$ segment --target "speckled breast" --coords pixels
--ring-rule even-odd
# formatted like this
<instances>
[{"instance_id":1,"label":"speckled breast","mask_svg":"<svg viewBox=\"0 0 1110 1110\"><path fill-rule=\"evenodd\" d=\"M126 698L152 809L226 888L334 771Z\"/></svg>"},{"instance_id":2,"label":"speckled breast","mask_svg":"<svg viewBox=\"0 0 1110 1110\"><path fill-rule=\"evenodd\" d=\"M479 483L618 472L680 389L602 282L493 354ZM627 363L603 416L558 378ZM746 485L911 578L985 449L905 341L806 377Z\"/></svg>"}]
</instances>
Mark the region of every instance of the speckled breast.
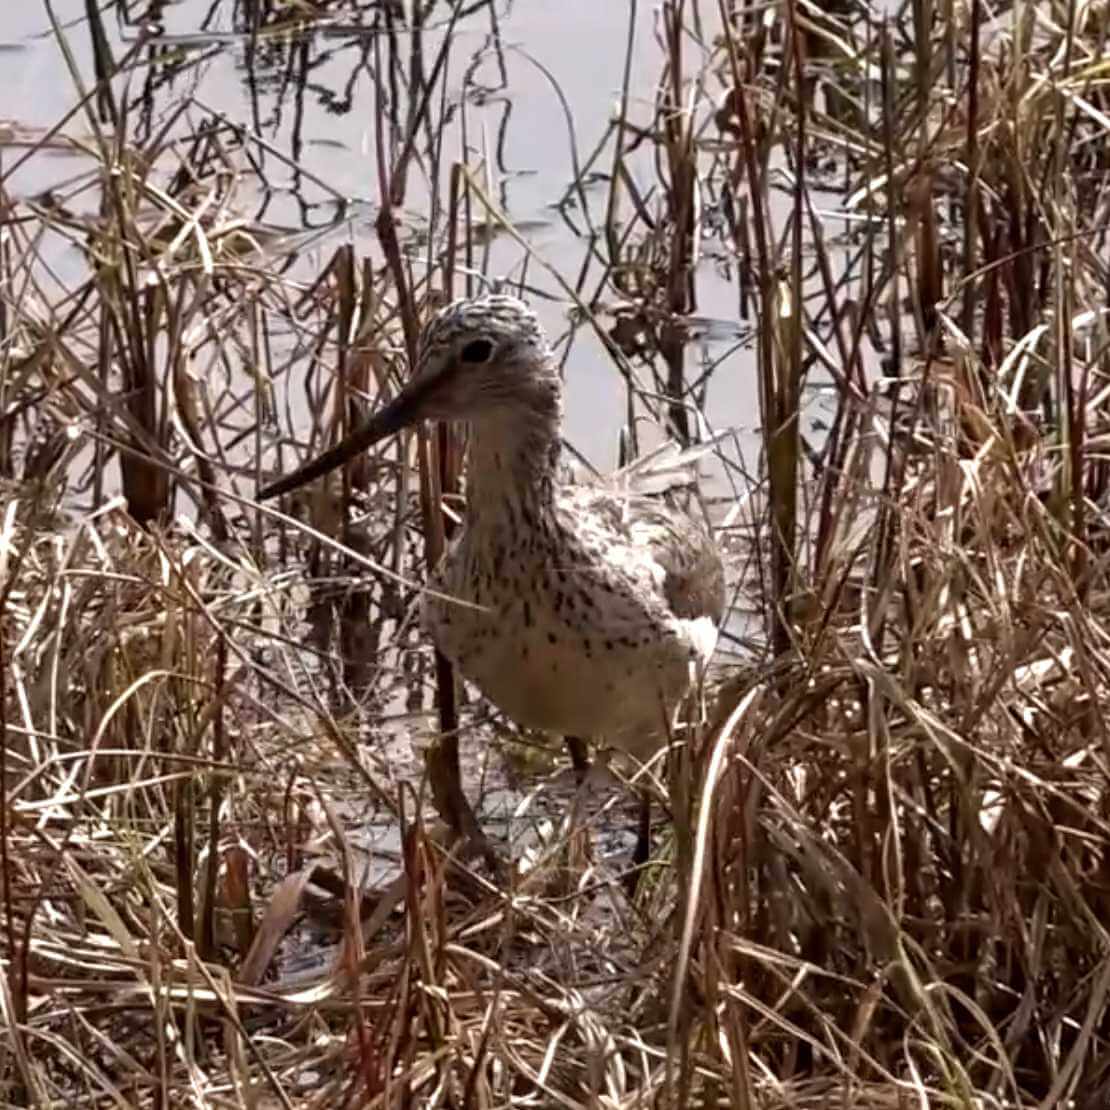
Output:
<instances>
[{"instance_id":1,"label":"speckled breast","mask_svg":"<svg viewBox=\"0 0 1110 1110\"><path fill-rule=\"evenodd\" d=\"M438 649L500 709L521 725L591 739L646 757L666 740L668 717L689 686L695 650L684 634L683 623L648 610L634 583L614 583L598 573L596 556L577 558L572 549L542 556L525 540L514 545L487 543L481 552L463 539L433 576L432 589L455 600L426 595L423 622ZM501 558L489 555L496 546Z\"/></svg>"}]
</instances>

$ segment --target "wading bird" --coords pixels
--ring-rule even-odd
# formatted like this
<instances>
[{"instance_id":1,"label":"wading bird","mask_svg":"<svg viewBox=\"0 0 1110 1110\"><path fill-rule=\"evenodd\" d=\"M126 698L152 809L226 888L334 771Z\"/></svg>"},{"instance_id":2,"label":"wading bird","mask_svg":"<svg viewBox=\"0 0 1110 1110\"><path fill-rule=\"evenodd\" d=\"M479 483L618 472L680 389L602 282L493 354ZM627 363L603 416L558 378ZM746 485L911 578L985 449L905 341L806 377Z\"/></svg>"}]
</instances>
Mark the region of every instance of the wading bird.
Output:
<instances>
[{"instance_id":1,"label":"wading bird","mask_svg":"<svg viewBox=\"0 0 1110 1110\"><path fill-rule=\"evenodd\" d=\"M513 296L493 295L457 301L442 309L424 330L416 371L397 397L330 450L259 492L263 500L310 482L393 433L424 420L463 421L470 426L465 522L434 574L423 608L423 623L438 650L517 724L566 736L577 771L585 770L585 740L623 750L643 762L667 743L676 710L712 654L725 604L722 562L715 543L699 525L658 498L623 491L613 484L569 484L560 480L562 385L559 370L536 316ZM455 755L456 833L477 827L460 785ZM646 861L651 839L644 803L635 860Z\"/></svg>"}]
</instances>

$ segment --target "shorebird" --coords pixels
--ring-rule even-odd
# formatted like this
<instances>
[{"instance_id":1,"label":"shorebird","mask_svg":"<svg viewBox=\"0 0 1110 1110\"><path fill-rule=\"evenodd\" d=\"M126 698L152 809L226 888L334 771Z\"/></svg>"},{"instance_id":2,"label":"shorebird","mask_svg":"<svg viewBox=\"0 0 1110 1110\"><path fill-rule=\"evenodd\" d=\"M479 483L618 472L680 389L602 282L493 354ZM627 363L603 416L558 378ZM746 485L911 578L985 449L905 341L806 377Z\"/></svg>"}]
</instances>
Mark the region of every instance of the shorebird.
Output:
<instances>
[{"instance_id":1,"label":"shorebird","mask_svg":"<svg viewBox=\"0 0 1110 1110\"><path fill-rule=\"evenodd\" d=\"M465 522L434 574L423 603L423 623L437 649L496 706L521 726L565 735L577 771L586 768L584 740L628 752L643 763L669 741L675 712L713 652L725 602L722 562L716 544L694 520L656 498L620 489L619 483L569 484L560 479L562 384L558 366L535 314L514 296L492 295L456 301L441 310L424 329L416 370L396 398L327 452L260 491L263 500L310 482L397 431L424 420L463 421L469 425ZM646 810L642 810L636 860L646 861L650 844Z\"/></svg>"}]
</instances>

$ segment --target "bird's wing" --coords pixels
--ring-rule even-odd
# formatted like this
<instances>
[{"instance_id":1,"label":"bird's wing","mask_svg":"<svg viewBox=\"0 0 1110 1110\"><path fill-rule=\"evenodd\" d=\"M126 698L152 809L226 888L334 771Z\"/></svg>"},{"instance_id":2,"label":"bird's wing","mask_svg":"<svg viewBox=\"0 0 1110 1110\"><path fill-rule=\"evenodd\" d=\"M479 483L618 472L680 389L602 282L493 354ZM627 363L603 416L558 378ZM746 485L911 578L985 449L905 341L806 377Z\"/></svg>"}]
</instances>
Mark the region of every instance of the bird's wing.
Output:
<instances>
[{"instance_id":1,"label":"bird's wing","mask_svg":"<svg viewBox=\"0 0 1110 1110\"><path fill-rule=\"evenodd\" d=\"M588 520L597 532L597 544L610 549L609 564L621 567L644 588L652 589L674 617L690 620L706 617L718 624L725 610L724 572L719 552L708 532L671 502L667 495L649 496L625 491L612 484L565 486L561 492L562 507L581 522Z\"/></svg>"}]
</instances>

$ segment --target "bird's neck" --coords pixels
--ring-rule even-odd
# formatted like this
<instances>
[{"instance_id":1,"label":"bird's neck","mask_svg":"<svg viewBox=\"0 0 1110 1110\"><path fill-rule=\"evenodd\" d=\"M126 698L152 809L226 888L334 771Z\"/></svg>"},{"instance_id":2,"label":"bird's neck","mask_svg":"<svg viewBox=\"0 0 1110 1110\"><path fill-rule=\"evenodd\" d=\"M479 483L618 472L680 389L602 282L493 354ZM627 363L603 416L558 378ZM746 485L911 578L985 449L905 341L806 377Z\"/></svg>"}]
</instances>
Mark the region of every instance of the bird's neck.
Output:
<instances>
[{"instance_id":1,"label":"bird's neck","mask_svg":"<svg viewBox=\"0 0 1110 1110\"><path fill-rule=\"evenodd\" d=\"M472 529L505 521L506 516L524 526L553 505L558 474L560 447L560 412L557 404L551 411L510 411L492 413L471 425L467 473L467 521Z\"/></svg>"}]
</instances>

